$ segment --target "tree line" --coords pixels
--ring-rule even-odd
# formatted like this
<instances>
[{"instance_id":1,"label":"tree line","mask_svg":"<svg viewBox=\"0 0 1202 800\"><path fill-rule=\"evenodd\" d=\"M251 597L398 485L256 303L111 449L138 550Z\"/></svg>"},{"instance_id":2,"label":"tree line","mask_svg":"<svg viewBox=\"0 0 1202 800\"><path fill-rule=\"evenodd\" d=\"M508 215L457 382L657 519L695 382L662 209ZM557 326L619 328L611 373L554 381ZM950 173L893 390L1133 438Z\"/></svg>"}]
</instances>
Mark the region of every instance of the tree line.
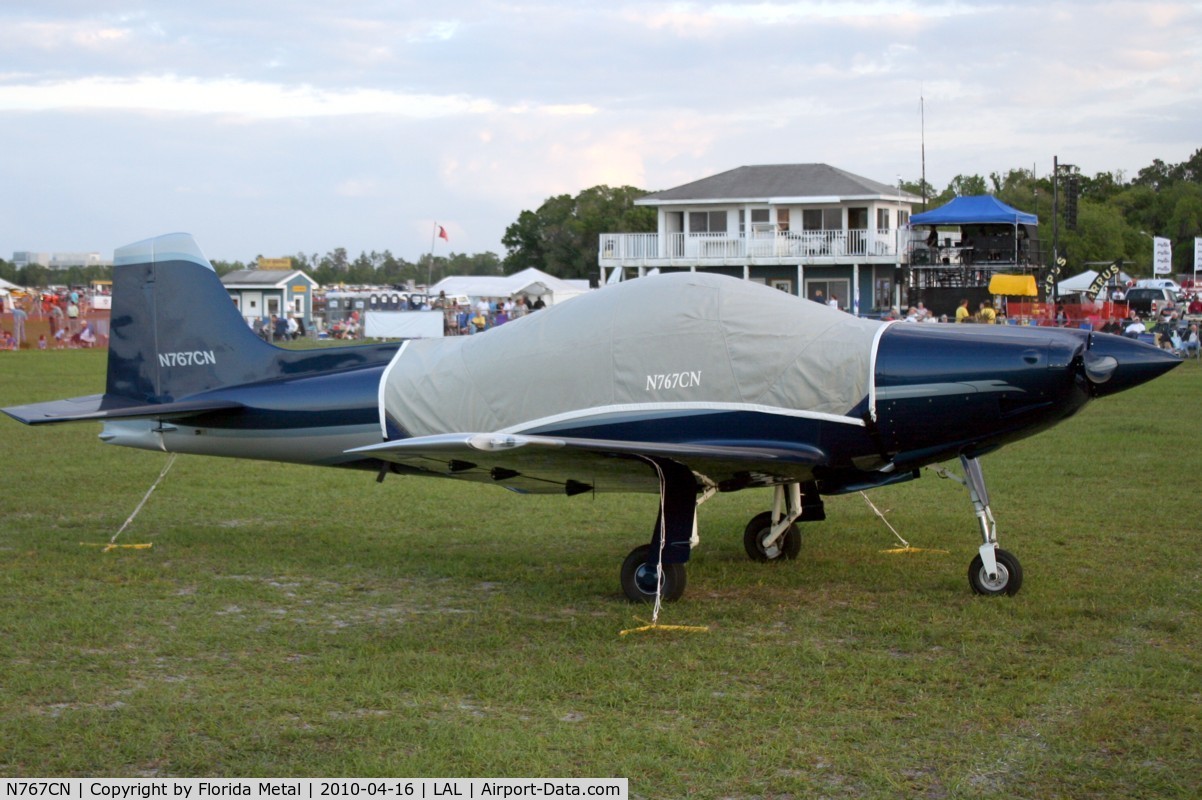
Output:
<instances>
[{"instance_id":1,"label":"tree line","mask_svg":"<svg viewBox=\"0 0 1202 800\"><path fill-rule=\"evenodd\" d=\"M657 226L656 209L633 204L650 191L629 186L613 187L599 185L572 195L551 196L536 210L522 210L501 239L506 251L504 258L490 251L477 254L423 255L414 263L385 251L362 252L353 261L344 247L324 253L299 253L291 257L293 268L302 269L322 285L353 284L403 285L433 283L448 275L505 275L533 266L557 277L597 279L597 252L600 233L653 233ZM1174 272L1187 273L1193 270L1193 237L1202 236L1202 152L1200 148L1185 162L1170 165L1158 159L1128 180L1122 172L1102 172L1090 176L1063 169L1059 186L1058 253L1067 260L1069 274L1085 263L1121 260L1132 275L1151 275L1153 235L1172 240ZM926 199L927 208L939 207L957 196L990 194L1020 210L1036 214L1040 220L1038 236L1048 254L1053 237L1053 175L1037 176L1033 169L1016 169L988 175L957 175L940 193L923 181L902 181L902 189ZM111 267L78 267L55 271L33 264L19 269L0 258L0 277L23 286L80 285L111 278ZM1074 175L1077 188L1075 219L1066 219L1068 176ZM256 260L212 262L219 274L255 265Z\"/></svg>"},{"instance_id":2,"label":"tree line","mask_svg":"<svg viewBox=\"0 0 1202 800\"><path fill-rule=\"evenodd\" d=\"M1180 274L1193 272L1194 237L1202 236L1202 149L1197 150L1187 161L1170 165L1158 159L1128 180L1121 172L1101 172L1089 177L1072 169L1062 170L1056 199L1052 174L1037 178L1032 170L1013 169L1003 175L993 173L986 179L976 175L955 177L943 192L937 193L921 182L903 182L903 189L928 199L928 208L939 207L957 196L990 194L1018 209L1036 214L1039 219L1038 236L1050 261L1054 227L1058 227L1058 253L1067 260L1066 273L1073 274L1084 263L1123 260L1126 271L1139 277L1152 275L1152 237L1164 237L1172 241L1174 272ZM1074 175L1079 188L1075 221L1067 218L1069 186ZM1058 198L1058 217L1054 218L1053 201Z\"/></svg>"}]
</instances>

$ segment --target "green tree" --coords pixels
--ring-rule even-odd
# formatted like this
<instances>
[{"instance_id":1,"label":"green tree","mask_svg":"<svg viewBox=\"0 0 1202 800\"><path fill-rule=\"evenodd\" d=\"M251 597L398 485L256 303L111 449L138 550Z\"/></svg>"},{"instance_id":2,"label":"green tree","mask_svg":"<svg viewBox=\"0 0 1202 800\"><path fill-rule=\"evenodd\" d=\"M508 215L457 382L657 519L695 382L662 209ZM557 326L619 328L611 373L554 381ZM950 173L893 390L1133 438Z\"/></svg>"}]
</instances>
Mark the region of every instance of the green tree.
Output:
<instances>
[{"instance_id":1,"label":"green tree","mask_svg":"<svg viewBox=\"0 0 1202 800\"><path fill-rule=\"evenodd\" d=\"M54 275L48 268L38 264L30 264L17 270L17 278L15 282L26 287L44 287L62 282L57 279L51 280Z\"/></svg>"},{"instance_id":2,"label":"green tree","mask_svg":"<svg viewBox=\"0 0 1202 800\"><path fill-rule=\"evenodd\" d=\"M1171 182L1171 168L1160 159L1154 159L1152 164L1140 170L1132 185L1150 188L1155 191Z\"/></svg>"},{"instance_id":3,"label":"green tree","mask_svg":"<svg viewBox=\"0 0 1202 800\"><path fill-rule=\"evenodd\" d=\"M1082 199L1078 208L1078 224L1076 230L1069 230L1061 225L1060 238L1060 251L1071 256L1067 274L1073 274L1086 262L1112 261L1120 258L1135 266L1126 271L1137 274L1143 271L1142 264L1146 263L1150 273L1150 254L1141 262L1133 251L1127 251L1132 239L1129 235L1128 227L1117 208L1103 203L1097 203Z\"/></svg>"},{"instance_id":4,"label":"green tree","mask_svg":"<svg viewBox=\"0 0 1202 800\"><path fill-rule=\"evenodd\" d=\"M1183 181L1173 186L1167 193L1166 214L1160 234L1171 239L1173 243L1173 268L1176 273L1192 273L1194 267L1193 258L1195 237L1202 236L1202 184Z\"/></svg>"},{"instance_id":5,"label":"green tree","mask_svg":"<svg viewBox=\"0 0 1202 800\"><path fill-rule=\"evenodd\" d=\"M904 192L925 198L929 203L937 194L932 185L923 179L913 181L901 181L901 187Z\"/></svg>"},{"instance_id":6,"label":"green tree","mask_svg":"<svg viewBox=\"0 0 1202 800\"><path fill-rule=\"evenodd\" d=\"M322 268L327 268L337 273L345 273L349 268L350 264L346 248L342 247L338 247L333 250L328 252L322 259L319 265Z\"/></svg>"},{"instance_id":7,"label":"green tree","mask_svg":"<svg viewBox=\"0 0 1202 800\"><path fill-rule=\"evenodd\" d=\"M574 197L565 194L549 198L535 211L522 211L516 222L508 227L502 240L507 252L503 264L504 273L511 274L527 267L535 267L553 275L566 278L587 278L596 275L597 255L600 235L604 233L630 233L653 232L657 225L655 208L634 205L634 201L648 193L644 190L628 186L615 188L600 185L584 190Z\"/></svg>"},{"instance_id":8,"label":"green tree","mask_svg":"<svg viewBox=\"0 0 1202 800\"><path fill-rule=\"evenodd\" d=\"M234 271L243 270L248 268L242 261L224 261L219 260L210 262L219 276L223 276ZM252 262L257 264L257 260Z\"/></svg>"},{"instance_id":9,"label":"green tree","mask_svg":"<svg viewBox=\"0 0 1202 800\"><path fill-rule=\"evenodd\" d=\"M1097 202L1108 202L1125 188L1123 182L1121 173L1101 172L1091 178L1087 176L1082 176L1081 183L1081 197Z\"/></svg>"},{"instance_id":10,"label":"green tree","mask_svg":"<svg viewBox=\"0 0 1202 800\"><path fill-rule=\"evenodd\" d=\"M348 266L344 279L347 283L358 285L367 285L375 283L376 267L374 253L370 256L365 252L361 251L360 255Z\"/></svg>"},{"instance_id":11,"label":"green tree","mask_svg":"<svg viewBox=\"0 0 1202 800\"><path fill-rule=\"evenodd\" d=\"M974 196L987 194L987 185L985 179L978 175L967 176L961 175L957 175L949 184L945 193L950 192L955 196Z\"/></svg>"}]
</instances>

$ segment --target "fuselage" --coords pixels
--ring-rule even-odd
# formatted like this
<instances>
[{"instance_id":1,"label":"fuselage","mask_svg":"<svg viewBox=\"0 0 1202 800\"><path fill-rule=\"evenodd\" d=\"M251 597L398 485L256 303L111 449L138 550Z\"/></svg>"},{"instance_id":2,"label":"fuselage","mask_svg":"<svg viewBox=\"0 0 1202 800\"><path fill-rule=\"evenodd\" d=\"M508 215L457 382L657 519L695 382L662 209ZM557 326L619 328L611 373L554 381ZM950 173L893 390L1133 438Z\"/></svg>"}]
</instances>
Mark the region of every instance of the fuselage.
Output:
<instances>
[{"instance_id":1,"label":"fuselage","mask_svg":"<svg viewBox=\"0 0 1202 800\"><path fill-rule=\"evenodd\" d=\"M308 350L274 348L253 334L190 235L173 234L128 245L116 251L108 365L105 394L4 409L28 425L99 419L108 443L153 450L330 466L401 469L463 477L475 445L444 458L445 437L560 437L604 458L570 464L589 473L576 479L602 492L656 484L655 480L626 481L624 467L647 454L684 453L721 489L812 480L827 494L902 480L923 465L963 455L974 457L1054 424L1078 411L1090 399L1150 380L1181 361L1156 348L1118 337L1045 327L879 323L725 276L696 273L665 274L604 288L476 336ZM404 440L410 453L432 444L440 457L405 460L372 447Z\"/></svg>"},{"instance_id":2,"label":"fuselage","mask_svg":"<svg viewBox=\"0 0 1202 800\"><path fill-rule=\"evenodd\" d=\"M1145 379L1177 363L1154 349L1115 337L1054 328L893 324L879 334L867 395L846 414L814 413L805 409L725 404L705 405L704 393L693 408L677 403L581 408L551 420L536 420L509 428L516 433L633 442L820 449L829 459L811 474L827 494L891 483L924 465L966 454L976 456L1047 428L1079 411L1098 390L1085 376L1081 363L1090 346L1128 364L1110 379L1122 385L1125 368ZM271 380L205 392L195 398L227 401L239 407L171 421L141 420L106 422L101 438L113 444L165 451L343 467L378 468L379 462L346 451L384 441L380 388L385 364L374 363L325 374ZM745 479L727 477L724 490L758 485L753 472ZM554 374L543 374L545 391L557 392Z\"/></svg>"},{"instance_id":3,"label":"fuselage","mask_svg":"<svg viewBox=\"0 0 1202 800\"><path fill-rule=\"evenodd\" d=\"M105 423L100 438L107 443L150 450L328 466L374 468L374 460L346 454L348 450L381 441L377 396L383 362L329 373L280 379L215 390L196 396L201 399L222 399L239 405L237 409L216 411L175 420L118 420Z\"/></svg>"}]
</instances>

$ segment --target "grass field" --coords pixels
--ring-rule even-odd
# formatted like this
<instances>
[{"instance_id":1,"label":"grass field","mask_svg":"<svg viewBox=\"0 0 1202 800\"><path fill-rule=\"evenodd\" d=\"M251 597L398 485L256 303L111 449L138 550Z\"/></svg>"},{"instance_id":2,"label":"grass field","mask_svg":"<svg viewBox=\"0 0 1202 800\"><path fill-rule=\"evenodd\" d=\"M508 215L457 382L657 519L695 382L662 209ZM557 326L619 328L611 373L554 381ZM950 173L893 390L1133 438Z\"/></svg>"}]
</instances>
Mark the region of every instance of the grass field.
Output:
<instances>
[{"instance_id":1,"label":"grass field","mask_svg":"<svg viewBox=\"0 0 1202 800\"><path fill-rule=\"evenodd\" d=\"M753 564L742 554L741 529L772 497L765 489L715 497L701 509L702 545L690 565L687 597L664 611L662 623L709 626L708 633L660 632L620 636L647 613L620 600L616 574L623 555L649 537L656 498L640 495L526 497L449 481L394 477L377 486L371 474L181 456L120 542L153 544L153 549L104 552L98 547L115 534L166 463L166 455L103 446L95 424L32 429L0 418L4 489L0 501L0 776L182 776L629 777L632 797L793 798L1192 798L1202 795L1202 640L1198 527L1202 368L1193 361L1147 386L1092 404L1068 423L984 459L1003 545L1023 559L1024 590L1016 598L975 598L965 576L979 539L965 490L933 475L870 495L913 546L951 551L886 555L895 540L857 494L827 499L828 521L807 525L801 557L788 564ZM0 405L100 392L102 352L0 353Z\"/></svg>"}]
</instances>

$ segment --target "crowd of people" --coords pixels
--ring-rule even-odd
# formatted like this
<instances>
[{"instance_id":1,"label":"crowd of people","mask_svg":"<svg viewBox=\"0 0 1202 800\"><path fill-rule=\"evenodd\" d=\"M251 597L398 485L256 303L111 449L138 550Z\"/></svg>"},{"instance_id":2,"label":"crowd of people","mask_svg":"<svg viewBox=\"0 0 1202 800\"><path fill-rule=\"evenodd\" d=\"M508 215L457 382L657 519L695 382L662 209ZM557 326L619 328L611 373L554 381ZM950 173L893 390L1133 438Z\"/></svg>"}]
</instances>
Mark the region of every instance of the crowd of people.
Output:
<instances>
[{"instance_id":1,"label":"crowd of people","mask_svg":"<svg viewBox=\"0 0 1202 800\"><path fill-rule=\"evenodd\" d=\"M1115 334L1137 339L1149 334L1153 337L1153 342L1160 348L1171 351L1179 355L1201 355L1198 322L1184 320L1172 303L1161 308L1155 318L1144 321L1135 311L1131 311L1126 320L1110 319L1099 329L1103 332ZM1202 302L1196 298L1187 308L1186 313L1191 315L1202 313ZM1199 303L1199 311L1193 311L1194 303Z\"/></svg>"},{"instance_id":2,"label":"crowd of people","mask_svg":"<svg viewBox=\"0 0 1202 800\"><path fill-rule=\"evenodd\" d=\"M303 318L296 316L288 316L272 314L258 319L247 319L248 325L258 336L269 342L276 341L290 341L296 339L303 339L306 335L306 330Z\"/></svg>"},{"instance_id":3,"label":"crowd of people","mask_svg":"<svg viewBox=\"0 0 1202 800\"><path fill-rule=\"evenodd\" d=\"M0 329L0 350L86 348L104 344L104 337L97 324L88 320L85 312L90 308L90 298L75 289L28 296L12 304L12 329ZM1099 331L1135 338L1150 335L1157 346L1184 355L1200 355L1199 322L1186 320L1186 315L1202 317L1202 294L1197 294L1180 310L1170 303L1159 309L1154 318L1144 321L1133 311L1124 319L1107 319ZM541 298L530 301L524 296L509 298L482 298L473 305L456 304L441 294L424 302L422 309L444 311L444 335L470 335L485 331L543 308L545 304ZM316 320L312 331L307 331L303 319L295 316L273 315L248 321L250 328L266 341L287 341L325 332L332 338L354 340L362 336L361 312L354 310L345 318L334 321L327 330ZM996 309L990 300L981 301L974 312L968 299L962 299L952 316L932 313L921 301L907 308L904 315L896 305L882 316L882 320L914 323L1015 324ZM40 334L32 342L27 334L27 324L31 318L48 321L50 335ZM1062 327L1070 324L1062 304L1058 304L1052 323ZM834 295L828 300L817 295L813 300L839 308Z\"/></svg>"},{"instance_id":4,"label":"crowd of people","mask_svg":"<svg viewBox=\"0 0 1202 800\"><path fill-rule=\"evenodd\" d=\"M22 348L51 349L72 349L93 347L104 343L104 334L96 323L87 319L92 307L93 296L75 289L50 291L9 298L10 309L7 315L11 317L12 327L0 330L0 350L17 350ZM40 328L42 320L48 324L48 334L40 332L35 340L29 330L31 320Z\"/></svg>"},{"instance_id":5,"label":"crowd of people","mask_svg":"<svg viewBox=\"0 0 1202 800\"><path fill-rule=\"evenodd\" d=\"M1172 303L1160 308L1154 318L1145 320L1132 310L1125 319L1108 318L1098 327L1099 331L1138 339L1150 337L1156 346L1180 355L1201 355L1199 325L1197 321L1185 318L1187 314L1191 317L1202 316L1202 296L1195 296L1186 308L1178 309ZM942 322L988 324L1015 324L998 312L988 300L980 302L976 311L971 310L968 299L962 299L952 319L947 314L935 316L920 302L909 308L904 316L896 306L881 318L886 321L900 321L916 323L931 322ZM1051 324L1060 327L1068 327L1071 323L1062 304L1057 304Z\"/></svg>"},{"instance_id":6,"label":"crowd of people","mask_svg":"<svg viewBox=\"0 0 1202 800\"><path fill-rule=\"evenodd\" d=\"M908 308L904 316L896 305L881 317L883 321L900 321L916 323L958 323L1003 324L1008 321L994 309L992 302L988 300L980 302L976 311L971 311L969 299L962 299L952 319L947 314L935 315L920 301Z\"/></svg>"},{"instance_id":7,"label":"crowd of people","mask_svg":"<svg viewBox=\"0 0 1202 800\"><path fill-rule=\"evenodd\" d=\"M452 309L444 305L449 313L446 316L446 334L451 335L470 335L484 331L544 308L545 304L541 297L531 303L524 295L513 298L481 298L470 310L459 307Z\"/></svg>"}]
</instances>

